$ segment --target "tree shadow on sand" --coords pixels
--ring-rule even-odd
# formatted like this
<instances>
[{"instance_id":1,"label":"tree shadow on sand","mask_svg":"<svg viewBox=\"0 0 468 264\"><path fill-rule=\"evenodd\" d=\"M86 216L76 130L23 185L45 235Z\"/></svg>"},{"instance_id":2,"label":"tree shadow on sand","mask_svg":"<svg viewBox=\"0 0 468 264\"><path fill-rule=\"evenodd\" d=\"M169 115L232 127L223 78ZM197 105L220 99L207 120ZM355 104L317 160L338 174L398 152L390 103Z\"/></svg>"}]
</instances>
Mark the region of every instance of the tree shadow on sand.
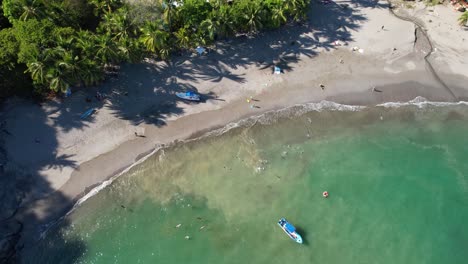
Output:
<instances>
[{"instance_id":1,"label":"tree shadow on sand","mask_svg":"<svg viewBox=\"0 0 468 264\"><path fill-rule=\"evenodd\" d=\"M0 251L0 263L59 263L61 262L38 261L42 255L47 256L49 249L45 248L44 251L35 251L37 245L43 245L39 239L47 224L54 220L68 209L60 205L71 205L71 200L53 189L50 182L40 172L52 167L61 169L68 168L77 168L72 156L57 154L58 143L56 137L56 129L46 120L49 114L48 110L30 102L20 102L21 107L13 109L7 109L3 107L0 117L2 121L2 128L0 134L0 200L0 239L3 245ZM74 262L85 250L85 245L80 241L72 239L68 241L57 239L58 243L62 244L62 249L68 253L69 261ZM43 204L38 211L32 211L28 209L42 199L55 196L53 203ZM68 226L69 222L65 219L61 226ZM30 129L35 133L30 133Z\"/></svg>"}]
</instances>

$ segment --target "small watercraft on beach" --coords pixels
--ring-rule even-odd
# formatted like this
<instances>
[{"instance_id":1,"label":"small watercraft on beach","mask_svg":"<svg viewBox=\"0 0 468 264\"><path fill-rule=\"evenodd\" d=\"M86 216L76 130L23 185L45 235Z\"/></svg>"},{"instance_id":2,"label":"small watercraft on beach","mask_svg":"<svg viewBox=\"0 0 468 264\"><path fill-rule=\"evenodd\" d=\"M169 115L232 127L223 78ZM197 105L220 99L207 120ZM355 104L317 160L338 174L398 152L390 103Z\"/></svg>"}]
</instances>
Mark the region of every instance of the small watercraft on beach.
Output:
<instances>
[{"instance_id":1,"label":"small watercraft on beach","mask_svg":"<svg viewBox=\"0 0 468 264\"><path fill-rule=\"evenodd\" d=\"M90 116L95 113L96 110L94 108L90 108L92 109L89 109L80 116L81 119L85 119L89 117Z\"/></svg>"},{"instance_id":2,"label":"small watercraft on beach","mask_svg":"<svg viewBox=\"0 0 468 264\"><path fill-rule=\"evenodd\" d=\"M188 92L184 92L176 93L176 96L182 99L192 101L200 101L200 95L190 91Z\"/></svg>"},{"instance_id":3,"label":"small watercraft on beach","mask_svg":"<svg viewBox=\"0 0 468 264\"><path fill-rule=\"evenodd\" d=\"M300 244L304 243L303 242L302 237L296 232L296 228L284 218L281 218L278 222L278 224L288 236L296 242Z\"/></svg>"}]
</instances>

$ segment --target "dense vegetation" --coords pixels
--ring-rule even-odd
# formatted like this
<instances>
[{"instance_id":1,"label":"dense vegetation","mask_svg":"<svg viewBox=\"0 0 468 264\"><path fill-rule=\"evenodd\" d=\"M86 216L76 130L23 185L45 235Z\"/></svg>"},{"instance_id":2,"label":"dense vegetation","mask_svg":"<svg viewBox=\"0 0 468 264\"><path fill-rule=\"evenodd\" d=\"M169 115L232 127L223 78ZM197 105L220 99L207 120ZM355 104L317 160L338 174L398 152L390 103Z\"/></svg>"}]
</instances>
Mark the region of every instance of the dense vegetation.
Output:
<instances>
[{"instance_id":1,"label":"dense vegetation","mask_svg":"<svg viewBox=\"0 0 468 264\"><path fill-rule=\"evenodd\" d=\"M232 37L240 33L254 33L260 30L276 28L292 20L302 20L305 16L310 0L156 0L136 0L125 2L121 0L2 0L3 17L0 14L0 76L2 80L0 87L0 97L23 91L34 91L39 93L64 91L70 86L88 86L96 84L104 79L107 67L124 62L137 62L145 56L152 56L164 60L169 58L172 53L202 45L208 45L219 38Z\"/></svg>"},{"instance_id":2,"label":"dense vegetation","mask_svg":"<svg viewBox=\"0 0 468 264\"><path fill-rule=\"evenodd\" d=\"M458 21L460 25L464 26L468 26L468 11L466 11L459 17Z\"/></svg>"}]
</instances>

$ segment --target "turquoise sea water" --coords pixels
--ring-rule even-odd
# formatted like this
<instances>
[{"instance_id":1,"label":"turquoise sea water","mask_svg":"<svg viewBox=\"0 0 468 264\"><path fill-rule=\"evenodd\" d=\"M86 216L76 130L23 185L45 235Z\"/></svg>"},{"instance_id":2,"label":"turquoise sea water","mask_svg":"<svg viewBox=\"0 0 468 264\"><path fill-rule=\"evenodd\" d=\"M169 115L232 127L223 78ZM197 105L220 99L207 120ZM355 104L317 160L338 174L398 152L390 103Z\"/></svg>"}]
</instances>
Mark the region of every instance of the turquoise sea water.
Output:
<instances>
[{"instance_id":1,"label":"turquoise sea water","mask_svg":"<svg viewBox=\"0 0 468 264\"><path fill-rule=\"evenodd\" d=\"M69 215L63 223L52 229L23 260L28 263L277 263L466 263L468 253L468 105L390 108L376 107L355 111L314 111L298 115L304 107L268 114L256 121L251 120L223 134L176 145L160 151L132 169ZM303 245L296 244L275 224L282 216L297 226L305 241ZM321 197L326 189L331 194L327 200Z\"/></svg>"}]
</instances>

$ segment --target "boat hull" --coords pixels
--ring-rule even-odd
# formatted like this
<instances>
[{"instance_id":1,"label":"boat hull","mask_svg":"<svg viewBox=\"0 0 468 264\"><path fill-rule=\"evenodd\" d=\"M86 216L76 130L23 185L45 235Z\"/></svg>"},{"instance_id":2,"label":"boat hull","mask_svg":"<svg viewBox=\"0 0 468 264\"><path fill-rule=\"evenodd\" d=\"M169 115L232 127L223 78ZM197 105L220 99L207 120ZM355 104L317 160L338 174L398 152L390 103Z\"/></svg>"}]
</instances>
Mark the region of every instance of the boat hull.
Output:
<instances>
[{"instance_id":1,"label":"boat hull","mask_svg":"<svg viewBox=\"0 0 468 264\"><path fill-rule=\"evenodd\" d=\"M188 95L185 93L176 93L176 96L182 99L190 101L200 101L200 96L196 94L192 95Z\"/></svg>"},{"instance_id":2,"label":"boat hull","mask_svg":"<svg viewBox=\"0 0 468 264\"><path fill-rule=\"evenodd\" d=\"M278 221L278 224L285 233L293 240L297 243L302 244L303 242L303 240L300 234L297 233L295 229L286 219L283 218ZM288 226L290 229L291 227L295 230L288 230Z\"/></svg>"}]
</instances>

